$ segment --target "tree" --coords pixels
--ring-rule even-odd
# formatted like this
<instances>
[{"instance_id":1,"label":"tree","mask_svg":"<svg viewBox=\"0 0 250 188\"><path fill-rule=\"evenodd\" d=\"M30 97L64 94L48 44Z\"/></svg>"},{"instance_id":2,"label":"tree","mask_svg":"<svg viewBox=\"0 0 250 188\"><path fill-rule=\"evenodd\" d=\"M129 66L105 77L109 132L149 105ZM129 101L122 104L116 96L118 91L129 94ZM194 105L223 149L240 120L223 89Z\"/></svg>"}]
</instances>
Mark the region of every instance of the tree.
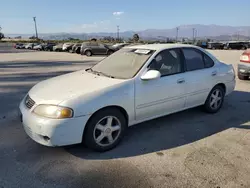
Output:
<instances>
[{"instance_id":1,"label":"tree","mask_svg":"<svg viewBox=\"0 0 250 188\"><path fill-rule=\"evenodd\" d=\"M31 36L31 37L28 38L30 39L36 39L36 37L35 36Z\"/></svg>"},{"instance_id":2,"label":"tree","mask_svg":"<svg viewBox=\"0 0 250 188\"><path fill-rule=\"evenodd\" d=\"M4 39L4 34L0 32L0 41L3 37Z\"/></svg>"},{"instance_id":3,"label":"tree","mask_svg":"<svg viewBox=\"0 0 250 188\"><path fill-rule=\"evenodd\" d=\"M133 40L136 42L140 41L138 40L140 39L138 34L134 34L133 36Z\"/></svg>"}]
</instances>

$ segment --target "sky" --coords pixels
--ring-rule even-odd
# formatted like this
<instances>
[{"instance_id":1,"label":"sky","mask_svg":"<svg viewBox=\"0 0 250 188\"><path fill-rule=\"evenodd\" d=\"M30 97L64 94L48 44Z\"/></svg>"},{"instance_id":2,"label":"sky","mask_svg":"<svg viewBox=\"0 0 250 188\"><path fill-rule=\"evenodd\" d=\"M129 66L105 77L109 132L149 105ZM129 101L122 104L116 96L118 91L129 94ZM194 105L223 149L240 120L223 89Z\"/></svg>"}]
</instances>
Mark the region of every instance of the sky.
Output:
<instances>
[{"instance_id":1,"label":"sky","mask_svg":"<svg viewBox=\"0 0 250 188\"><path fill-rule=\"evenodd\" d=\"M180 25L199 24L203 24L207 25L211 24L237 26L250 26L250 14L249 10L250 4L250 0L172 0L119 0L1 0L0 9L0 25L3 33L14 34L29 34L34 33L34 24L33 17L36 16L38 31L40 33L72 32L77 33L102 32L116 32L118 24L121 31L138 31L148 29L166 29L173 28Z\"/></svg>"}]
</instances>

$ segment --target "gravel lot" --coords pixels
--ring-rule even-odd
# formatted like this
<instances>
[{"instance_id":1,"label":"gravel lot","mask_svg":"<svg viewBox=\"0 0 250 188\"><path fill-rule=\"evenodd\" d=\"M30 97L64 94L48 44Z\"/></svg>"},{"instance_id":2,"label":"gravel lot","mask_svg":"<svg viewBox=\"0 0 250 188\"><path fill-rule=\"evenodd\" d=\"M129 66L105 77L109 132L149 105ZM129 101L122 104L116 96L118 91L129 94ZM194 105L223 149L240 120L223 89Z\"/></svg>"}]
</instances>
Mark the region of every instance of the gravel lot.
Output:
<instances>
[{"instance_id":1,"label":"gravel lot","mask_svg":"<svg viewBox=\"0 0 250 188\"><path fill-rule=\"evenodd\" d=\"M153 187L174 188L181 187L185 188L192 187L216 187L221 188L250 187L250 136L249 132L250 124L249 110L250 106L250 81L237 81L236 90L226 98L223 108L219 113L212 115L204 113L198 108L193 109L154 120L131 127L123 141L118 147L111 151L104 153L97 153L84 148L80 145L60 148L49 148L37 144L27 137L24 132L21 124L16 117L18 104L25 93L37 82L51 77L87 67L94 64L104 57L86 57L75 54L47 52L23 52L17 53L0 53L0 168L0 188L30 187L28 188L47 187L67 188L74 187L92 188L99 187L118 187L141 188ZM211 52L225 62L236 65L242 51L224 51L216 50Z\"/></svg>"}]
</instances>

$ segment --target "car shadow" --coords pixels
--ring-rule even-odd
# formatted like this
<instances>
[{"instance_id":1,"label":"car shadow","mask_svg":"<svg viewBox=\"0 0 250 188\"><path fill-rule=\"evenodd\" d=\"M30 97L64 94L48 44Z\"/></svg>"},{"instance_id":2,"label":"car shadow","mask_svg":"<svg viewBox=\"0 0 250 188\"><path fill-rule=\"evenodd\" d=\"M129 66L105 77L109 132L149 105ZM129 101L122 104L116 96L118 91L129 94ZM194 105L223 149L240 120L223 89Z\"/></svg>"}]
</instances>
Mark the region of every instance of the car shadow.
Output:
<instances>
[{"instance_id":1,"label":"car shadow","mask_svg":"<svg viewBox=\"0 0 250 188\"><path fill-rule=\"evenodd\" d=\"M249 111L250 101L250 92L235 91L226 98L223 108L217 114L208 114L202 111L200 107L184 111L136 125L129 128L126 135L121 143L115 149L102 153L96 152L83 147L82 144L65 147L66 151L75 156L84 159L98 160L131 157L169 149L189 144L231 128L250 129L250 127L243 124L250 121L249 113L245 113Z\"/></svg>"}]
</instances>

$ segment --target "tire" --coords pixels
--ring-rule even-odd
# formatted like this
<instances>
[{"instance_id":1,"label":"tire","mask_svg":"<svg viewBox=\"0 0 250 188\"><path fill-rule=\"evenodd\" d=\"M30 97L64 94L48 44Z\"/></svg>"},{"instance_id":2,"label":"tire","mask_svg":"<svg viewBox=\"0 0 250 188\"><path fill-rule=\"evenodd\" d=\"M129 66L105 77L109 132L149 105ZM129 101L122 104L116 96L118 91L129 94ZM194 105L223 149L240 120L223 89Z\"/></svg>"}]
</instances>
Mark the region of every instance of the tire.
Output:
<instances>
[{"instance_id":1,"label":"tire","mask_svg":"<svg viewBox=\"0 0 250 188\"><path fill-rule=\"evenodd\" d=\"M88 56L92 56L92 52L90 50L86 50L88 51L85 51L85 55Z\"/></svg>"},{"instance_id":2,"label":"tire","mask_svg":"<svg viewBox=\"0 0 250 188\"><path fill-rule=\"evenodd\" d=\"M83 136L83 143L89 148L96 151L102 152L110 150L117 146L123 138L127 128L127 125L126 120L124 116L119 110L120 109L112 108L108 108L98 112L91 117L86 126ZM105 127L105 123L106 124L108 124L107 118L111 120L113 117L112 122L110 127ZM117 130L114 129L112 132L112 123L120 126L116 126ZM109 142L112 141L111 139L109 141L110 136L110 134L113 139L113 142ZM100 137L100 142L96 139Z\"/></svg>"},{"instance_id":3,"label":"tire","mask_svg":"<svg viewBox=\"0 0 250 188\"><path fill-rule=\"evenodd\" d=\"M78 50L74 51L78 54L80 54L80 49L76 49Z\"/></svg>"},{"instance_id":4,"label":"tire","mask_svg":"<svg viewBox=\"0 0 250 188\"><path fill-rule=\"evenodd\" d=\"M224 100L225 92L224 88L221 86L218 85L214 87L209 94L204 105L204 110L209 113L215 113L219 111L223 105ZM220 101L219 98L216 99L215 97L220 97ZM212 101L215 100L215 102Z\"/></svg>"},{"instance_id":5,"label":"tire","mask_svg":"<svg viewBox=\"0 0 250 188\"><path fill-rule=\"evenodd\" d=\"M110 49L107 53L108 56L114 53L115 52L111 50Z\"/></svg>"},{"instance_id":6,"label":"tire","mask_svg":"<svg viewBox=\"0 0 250 188\"><path fill-rule=\"evenodd\" d=\"M240 80L248 80L250 78L247 76L243 76L245 75L238 74L239 81Z\"/></svg>"}]
</instances>

